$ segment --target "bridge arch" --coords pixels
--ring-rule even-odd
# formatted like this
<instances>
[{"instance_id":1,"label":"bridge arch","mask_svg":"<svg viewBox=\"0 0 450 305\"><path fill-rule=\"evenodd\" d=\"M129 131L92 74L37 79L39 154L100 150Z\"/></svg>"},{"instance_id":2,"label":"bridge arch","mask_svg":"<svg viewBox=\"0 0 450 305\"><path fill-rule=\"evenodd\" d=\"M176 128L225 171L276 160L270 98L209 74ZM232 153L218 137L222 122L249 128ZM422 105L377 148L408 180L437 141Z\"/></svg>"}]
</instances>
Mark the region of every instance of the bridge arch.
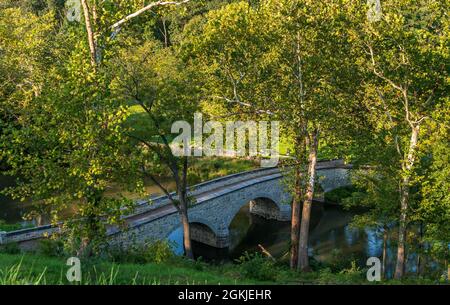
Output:
<instances>
[{"instance_id":1,"label":"bridge arch","mask_svg":"<svg viewBox=\"0 0 450 305\"><path fill-rule=\"evenodd\" d=\"M228 243L229 233L228 228L223 228L214 223L210 220L205 217L202 217L194 214L189 216L190 230L191 236L191 240L195 241L217 248L224 248L228 247ZM180 245L178 246L182 247L182 239L183 233L182 224L177 224L172 226L165 238L168 239L176 232L179 231L178 233L182 238L178 237Z\"/></svg>"},{"instance_id":2,"label":"bridge arch","mask_svg":"<svg viewBox=\"0 0 450 305\"><path fill-rule=\"evenodd\" d=\"M270 196L265 196L267 197L258 197L254 199L252 199L249 203L249 212L252 214L260 216L267 219L279 219L280 217L280 205L276 203L275 199L267 198Z\"/></svg>"},{"instance_id":3,"label":"bridge arch","mask_svg":"<svg viewBox=\"0 0 450 305\"><path fill-rule=\"evenodd\" d=\"M280 184L280 186L270 188L259 187L258 186L254 192L245 193L241 193L242 196L235 196L231 197L227 209L228 210L223 219L223 226L228 228L235 217L242 207L249 203L249 212L252 214L258 215L264 218L271 219L275 219L281 221L286 221L290 220L290 208L291 198L289 194L282 191L281 183L275 183L276 185Z\"/></svg>"}]
</instances>

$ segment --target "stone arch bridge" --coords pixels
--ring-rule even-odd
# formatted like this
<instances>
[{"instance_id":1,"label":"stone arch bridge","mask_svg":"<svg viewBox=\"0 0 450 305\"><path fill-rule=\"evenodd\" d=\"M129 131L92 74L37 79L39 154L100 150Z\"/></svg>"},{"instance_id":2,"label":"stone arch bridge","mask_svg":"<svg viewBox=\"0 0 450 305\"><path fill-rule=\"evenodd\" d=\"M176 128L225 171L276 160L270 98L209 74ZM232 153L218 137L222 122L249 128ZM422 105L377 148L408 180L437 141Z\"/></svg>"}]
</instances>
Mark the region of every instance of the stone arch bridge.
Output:
<instances>
[{"instance_id":1,"label":"stone arch bridge","mask_svg":"<svg viewBox=\"0 0 450 305\"><path fill-rule=\"evenodd\" d=\"M245 204L250 203L250 213L256 214L265 218L289 221L291 212L291 196L283 183L283 175L278 168L261 168L208 181L194 186L190 188L190 195L195 198L195 204L189 208L189 220L191 224L191 236L193 240L218 248L225 248L229 246L230 242L229 226L236 214ZM128 230L122 231L114 227L107 229L112 243L125 246L131 243L143 243L149 240L165 239L175 230L181 226L179 215L166 196L162 196L151 199L138 201L134 214L124 217L128 225ZM342 160L318 161L317 170L320 184L324 192L349 184L348 170L352 166L344 164ZM4 233L0 232L0 243L17 242L23 249L32 248L36 245L36 241L55 232L59 227L45 226Z\"/></svg>"}]
</instances>

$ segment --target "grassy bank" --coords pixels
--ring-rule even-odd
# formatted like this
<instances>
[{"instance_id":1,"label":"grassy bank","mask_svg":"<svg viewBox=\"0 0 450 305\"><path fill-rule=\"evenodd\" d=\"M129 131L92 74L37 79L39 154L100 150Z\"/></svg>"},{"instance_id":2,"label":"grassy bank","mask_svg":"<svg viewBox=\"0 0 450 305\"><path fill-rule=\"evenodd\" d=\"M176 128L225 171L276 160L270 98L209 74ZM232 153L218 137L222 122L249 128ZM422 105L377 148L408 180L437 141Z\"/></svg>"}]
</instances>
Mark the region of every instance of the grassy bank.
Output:
<instances>
[{"instance_id":1,"label":"grassy bank","mask_svg":"<svg viewBox=\"0 0 450 305\"><path fill-rule=\"evenodd\" d=\"M126 263L118 264L103 260L81 260L82 270L82 284L99 284L103 285L120 284L144 285L175 284L193 284L197 285L208 284L370 284L365 278L365 271L357 269L348 269L334 274L327 268L309 273L299 273L290 271L286 266L267 266L270 279L257 279L259 271L265 268L257 263L244 264L240 265L234 264L214 265L198 262L191 262L178 258L170 262L137 264ZM58 284L65 285L70 284L66 278L66 272L71 267L66 265L66 259L32 254L0 254L0 284L4 285L13 284ZM434 284L439 283L431 280L416 278L410 278L401 282L391 281L379 282L383 284Z\"/></svg>"},{"instance_id":2,"label":"grassy bank","mask_svg":"<svg viewBox=\"0 0 450 305\"><path fill-rule=\"evenodd\" d=\"M106 261L86 261L82 260L82 284L193 284L235 284L239 279L238 275L231 273L220 274L217 270L211 271L204 271L186 263L180 263L173 265L169 265L165 263L131 264L118 264ZM0 284L70 284L66 278L66 273L70 266L67 267L65 258L56 258L27 254L14 255L6 254L0 254ZM243 281L243 283L254 283L254 281Z\"/></svg>"}]
</instances>

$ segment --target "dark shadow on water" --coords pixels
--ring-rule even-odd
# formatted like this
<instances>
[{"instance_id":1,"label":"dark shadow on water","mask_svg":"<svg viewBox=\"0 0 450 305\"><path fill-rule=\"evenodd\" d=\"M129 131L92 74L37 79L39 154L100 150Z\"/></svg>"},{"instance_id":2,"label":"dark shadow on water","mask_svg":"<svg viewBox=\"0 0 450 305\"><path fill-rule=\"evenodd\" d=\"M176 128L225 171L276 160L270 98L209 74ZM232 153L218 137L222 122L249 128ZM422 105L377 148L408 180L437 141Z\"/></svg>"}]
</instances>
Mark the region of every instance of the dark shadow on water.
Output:
<instances>
[{"instance_id":1,"label":"dark shadow on water","mask_svg":"<svg viewBox=\"0 0 450 305\"><path fill-rule=\"evenodd\" d=\"M356 229L349 225L355 213L344 210L340 207L319 203L315 203L312 211L309 244L309 255L318 262L338 268L350 265L353 260L361 268L365 268L367 259L372 256L381 258L383 241L380 233L373 229ZM247 204L238 213L230 225L230 235L231 247L226 249L219 249L193 241L193 249L196 257L202 257L203 261L214 263L233 262L241 256L246 251L250 253L260 252L259 243L273 256L279 260L288 260L289 243L290 239L290 222L282 222L274 220L269 220L250 214ZM392 276L395 265L396 245L389 240L387 250L387 268L386 272L388 277ZM407 272L411 273L415 272L414 256L412 253L407 268ZM182 236L182 232L178 233Z\"/></svg>"}]
</instances>

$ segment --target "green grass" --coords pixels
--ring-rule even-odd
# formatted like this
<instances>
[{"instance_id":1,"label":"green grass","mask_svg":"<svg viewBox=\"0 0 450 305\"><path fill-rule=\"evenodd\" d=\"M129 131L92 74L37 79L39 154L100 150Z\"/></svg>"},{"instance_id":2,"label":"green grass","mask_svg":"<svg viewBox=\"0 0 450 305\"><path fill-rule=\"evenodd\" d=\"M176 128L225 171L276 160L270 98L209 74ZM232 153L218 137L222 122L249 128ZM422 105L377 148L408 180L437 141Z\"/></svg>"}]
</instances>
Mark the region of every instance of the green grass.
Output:
<instances>
[{"instance_id":1,"label":"green grass","mask_svg":"<svg viewBox=\"0 0 450 305\"><path fill-rule=\"evenodd\" d=\"M125 264L117 264L106 261L86 262L82 261L82 284L202 284L234 284L238 283L247 284L253 284L259 282L251 279L241 279L239 274L232 270L224 273L222 268L212 266L210 270L197 270L200 268L196 264L182 261L169 263ZM38 255L28 254L13 255L7 254L0 254L0 284L23 284L27 283L38 284L70 284L66 278L66 273L69 267L63 258L55 258Z\"/></svg>"},{"instance_id":2,"label":"green grass","mask_svg":"<svg viewBox=\"0 0 450 305\"><path fill-rule=\"evenodd\" d=\"M155 135L155 128L151 122L147 114L144 110L140 105L133 105L128 108L129 115L126 121L126 126L133 129L133 134L137 136L142 139L153 142L158 143L162 143L162 140L157 136L148 136L151 135ZM169 141L173 139L175 135L169 137Z\"/></svg>"},{"instance_id":3,"label":"green grass","mask_svg":"<svg viewBox=\"0 0 450 305\"><path fill-rule=\"evenodd\" d=\"M106 285L117 284L146 285L162 285L167 284L171 285L186 284L191 285L214 284L354 284L371 284L365 280L365 271L353 268L334 273L327 268L308 273L300 273L291 271L285 266L274 265L275 277L269 281L263 281L246 277L241 266L235 264L213 265L197 262L191 262L178 258L170 262L160 263L133 264L129 263L118 264L107 261L96 259L89 261L81 260L82 268L82 284L95 284ZM5 254L0 254L0 284L6 285L11 284L56 284L65 285L70 284L66 278L66 273L69 268L66 264L66 258L49 257L33 254L21 254L17 255ZM402 281L383 281L379 284L435 284L440 282L427 279L417 278L409 278Z\"/></svg>"},{"instance_id":4,"label":"green grass","mask_svg":"<svg viewBox=\"0 0 450 305\"><path fill-rule=\"evenodd\" d=\"M19 223L9 224L4 221L5 220L0 220L0 231L4 231L6 232L18 230L32 227L34 226L31 224L24 226L23 225Z\"/></svg>"},{"instance_id":5,"label":"green grass","mask_svg":"<svg viewBox=\"0 0 450 305\"><path fill-rule=\"evenodd\" d=\"M196 184L202 182L232 174L238 173L258 168L259 164L256 160L239 158L234 159L222 157L204 157L202 158L194 158L192 159L188 177L190 185Z\"/></svg>"}]
</instances>

